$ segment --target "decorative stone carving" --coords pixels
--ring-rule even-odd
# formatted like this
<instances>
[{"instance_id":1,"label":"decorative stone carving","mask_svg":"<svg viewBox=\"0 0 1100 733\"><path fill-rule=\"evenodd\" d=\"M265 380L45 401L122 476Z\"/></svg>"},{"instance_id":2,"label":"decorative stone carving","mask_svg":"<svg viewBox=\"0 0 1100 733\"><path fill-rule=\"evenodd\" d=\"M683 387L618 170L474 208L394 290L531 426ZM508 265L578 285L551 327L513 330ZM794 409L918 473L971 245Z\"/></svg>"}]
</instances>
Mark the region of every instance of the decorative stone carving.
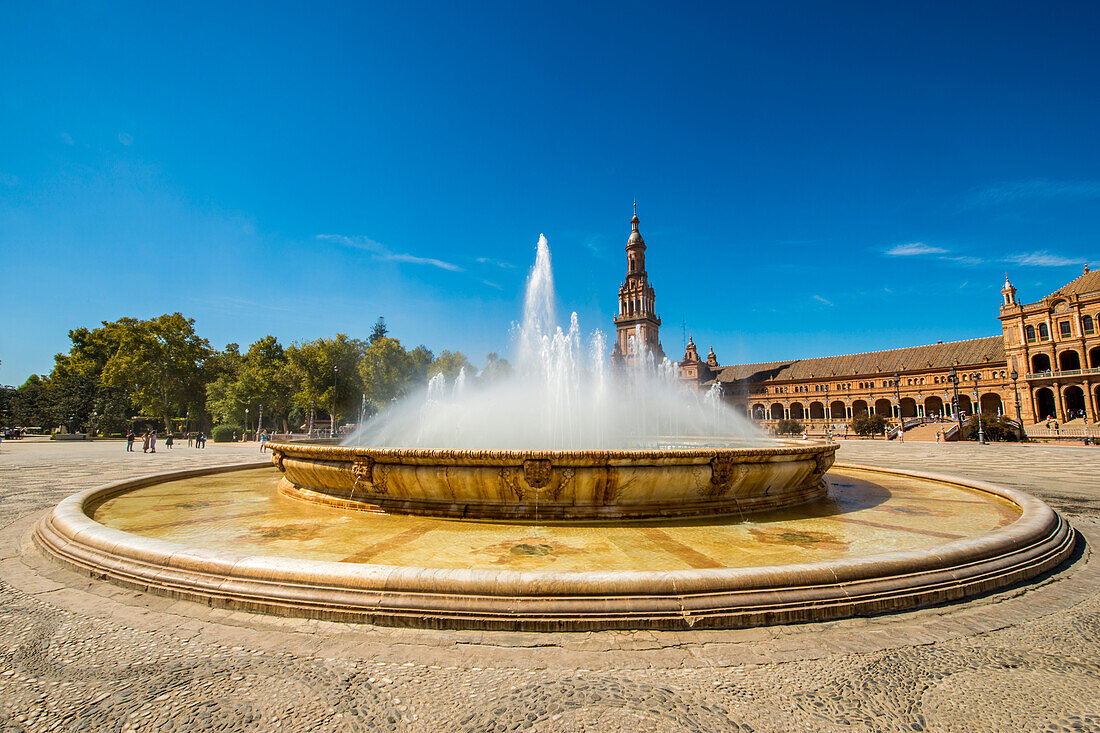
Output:
<instances>
[{"instance_id":1,"label":"decorative stone carving","mask_svg":"<svg viewBox=\"0 0 1100 733\"><path fill-rule=\"evenodd\" d=\"M748 468L746 464L737 460L733 456L725 455L720 455L711 460L711 485L704 495L712 498L722 495L748 474Z\"/></svg>"},{"instance_id":2,"label":"decorative stone carving","mask_svg":"<svg viewBox=\"0 0 1100 733\"><path fill-rule=\"evenodd\" d=\"M272 451L272 462L279 471L285 473L284 462L284 454L280 451Z\"/></svg>"},{"instance_id":3,"label":"decorative stone carving","mask_svg":"<svg viewBox=\"0 0 1100 733\"><path fill-rule=\"evenodd\" d=\"M373 484L373 475L374 459L369 456L363 456L357 455L353 458L352 467L352 471L355 478L356 487L361 482L367 485Z\"/></svg>"},{"instance_id":4,"label":"decorative stone carving","mask_svg":"<svg viewBox=\"0 0 1100 733\"><path fill-rule=\"evenodd\" d=\"M536 489L541 488L550 483L552 467L550 461L546 459L526 459L523 464L524 477L526 481L531 487Z\"/></svg>"}]
</instances>

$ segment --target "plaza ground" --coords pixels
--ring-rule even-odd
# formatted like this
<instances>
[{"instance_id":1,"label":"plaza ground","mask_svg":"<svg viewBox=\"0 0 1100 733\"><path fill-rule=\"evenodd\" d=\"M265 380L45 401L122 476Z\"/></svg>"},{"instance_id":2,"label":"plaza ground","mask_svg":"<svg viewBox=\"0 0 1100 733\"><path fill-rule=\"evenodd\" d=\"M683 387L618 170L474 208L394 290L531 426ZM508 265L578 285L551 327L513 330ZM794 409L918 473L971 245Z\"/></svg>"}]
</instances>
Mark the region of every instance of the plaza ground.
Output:
<instances>
[{"instance_id":1,"label":"plaza ground","mask_svg":"<svg viewBox=\"0 0 1100 733\"><path fill-rule=\"evenodd\" d=\"M961 604L884 617L804 625L728 631L549 634L398 629L252 615L139 593L78 575L43 559L28 542L29 529L52 505L70 493L118 479L184 468L263 459L255 444L159 449L157 454L125 453L122 443L4 442L0 461L0 730L403 730L640 731L803 730L1100 730L1100 568L1090 550L1100 539L1100 449L1082 447L873 442L842 443L838 460L978 478L1034 493L1068 517L1087 542L1075 562L1039 582Z\"/></svg>"}]
</instances>

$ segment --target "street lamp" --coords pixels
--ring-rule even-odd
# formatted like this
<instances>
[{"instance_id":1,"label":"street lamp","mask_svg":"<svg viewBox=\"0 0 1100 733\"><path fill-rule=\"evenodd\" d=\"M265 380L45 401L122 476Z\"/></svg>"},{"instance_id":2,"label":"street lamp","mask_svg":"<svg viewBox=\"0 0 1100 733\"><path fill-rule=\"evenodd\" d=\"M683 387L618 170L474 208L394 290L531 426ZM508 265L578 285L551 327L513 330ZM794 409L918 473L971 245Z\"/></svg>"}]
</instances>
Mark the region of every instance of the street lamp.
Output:
<instances>
[{"instance_id":1,"label":"street lamp","mask_svg":"<svg viewBox=\"0 0 1100 733\"><path fill-rule=\"evenodd\" d=\"M242 436L242 442L245 442L248 433L249 423L249 408L245 407L245 421L244 430Z\"/></svg>"},{"instance_id":2,"label":"street lamp","mask_svg":"<svg viewBox=\"0 0 1100 733\"><path fill-rule=\"evenodd\" d=\"M1020 422L1022 428L1022 422L1020 404L1019 395L1017 387L1017 380L1019 375L1016 369L1014 367L1010 373L1010 377L1013 383L1015 406L1015 410L1017 418L1017 422Z\"/></svg>"},{"instance_id":3,"label":"street lamp","mask_svg":"<svg viewBox=\"0 0 1100 733\"><path fill-rule=\"evenodd\" d=\"M826 441L831 440L831 403L829 397L829 384L827 381L824 386L825 388L825 408L824 413L826 418L825 427L825 433Z\"/></svg>"},{"instance_id":4,"label":"street lamp","mask_svg":"<svg viewBox=\"0 0 1100 733\"><path fill-rule=\"evenodd\" d=\"M900 398L900 374L895 372L893 379L897 404L899 427L899 432L898 434L899 442L904 442L904 420Z\"/></svg>"},{"instance_id":5,"label":"street lamp","mask_svg":"<svg viewBox=\"0 0 1100 733\"><path fill-rule=\"evenodd\" d=\"M263 404L261 402L259 405L259 413L257 427L257 434L259 434L262 430Z\"/></svg>"},{"instance_id":6,"label":"street lamp","mask_svg":"<svg viewBox=\"0 0 1100 733\"><path fill-rule=\"evenodd\" d=\"M337 377L338 367L334 363L333 370L334 379L333 384L333 401L331 427L331 437L336 438L336 401Z\"/></svg>"},{"instance_id":7,"label":"street lamp","mask_svg":"<svg viewBox=\"0 0 1100 733\"><path fill-rule=\"evenodd\" d=\"M963 429L959 407L959 399L958 390L959 378L956 369L952 366L949 373L948 380L953 385L953 408L957 423L960 441L962 438Z\"/></svg>"},{"instance_id":8,"label":"street lamp","mask_svg":"<svg viewBox=\"0 0 1100 733\"><path fill-rule=\"evenodd\" d=\"M974 372L970 374L970 378L975 386L976 410L976 414L978 423L979 435L979 445L985 445L984 434L982 420L982 414L980 402L980 389L978 385L981 378L981 372Z\"/></svg>"}]
</instances>

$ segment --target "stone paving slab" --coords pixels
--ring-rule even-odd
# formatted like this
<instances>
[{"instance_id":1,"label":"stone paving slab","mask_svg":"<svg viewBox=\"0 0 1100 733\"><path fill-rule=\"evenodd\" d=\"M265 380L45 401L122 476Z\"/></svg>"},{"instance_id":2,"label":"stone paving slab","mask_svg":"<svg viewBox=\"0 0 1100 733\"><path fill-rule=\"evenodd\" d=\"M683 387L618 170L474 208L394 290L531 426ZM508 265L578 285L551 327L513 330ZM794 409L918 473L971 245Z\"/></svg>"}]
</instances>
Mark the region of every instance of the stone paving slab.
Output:
<instances>
[{"instance_id":1,"label":"stone paving slab","mask_svg":"<svg viewBox=\"0 0 1100 733\"><path fill-rule=\"evenodd\" d=\"M205 452L181 447L154 455L124 454L122 444L4 443L0 455L0 730L334 730L709 731L730 730L1100 730L1100 567L1088 549L1100 540L1100 451L1084 448L852 442L841 445L839 460L953 474L1012 486L1038 495L1066 514L1089 542L1075 562L1027 589L1012 589L967 603L878 618L733 631L518 634L385 628L250 615L128 591L58 567L27 546L29 528L53 503L78 490L140 474L251 460L257 456L256 445L210 446Z\"/></svg>"}]
</instances>

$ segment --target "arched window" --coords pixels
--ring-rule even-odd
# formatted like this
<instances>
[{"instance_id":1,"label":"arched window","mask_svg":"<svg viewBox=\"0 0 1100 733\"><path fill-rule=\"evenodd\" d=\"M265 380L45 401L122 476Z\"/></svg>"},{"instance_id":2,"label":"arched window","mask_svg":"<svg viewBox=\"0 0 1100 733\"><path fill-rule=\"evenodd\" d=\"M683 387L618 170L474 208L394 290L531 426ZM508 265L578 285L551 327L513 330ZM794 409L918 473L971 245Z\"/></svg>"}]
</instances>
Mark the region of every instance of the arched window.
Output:
<instances>
[{"instance_id":1,"label":"arched window","mask_svg":"<svg viewBox=\"0 0 1100 733\"><path fill-rule=\"evenodd\" d=\"M1025 329L1026 336L1027 342L1035 342L1036 338L1036 332L1034 326L1028 324Z\"/></svg>"},{"instance_id":2,"label":"arched window","mask_svg":"<svg viewBox=\"0 0 1100 733\"><path fill-rule=\"evenodd\" d=\"M1094 322L1092 316L1088 315L1084 315L1082 318L1082 328L1084 333L1092 333L1094 330Z\"/></svg>"},{"instance_id":3,"label":"arched window","mask_svg":"<svg viewBox=\"0 0 1100 733\"><path fill-rule=\"evenodd\" d=\"M1039 339L1043 341L1049 340L1050 336L1048 327L1046 323L1039 323L1038 329Z\"/></svg>"}]
</instances>

